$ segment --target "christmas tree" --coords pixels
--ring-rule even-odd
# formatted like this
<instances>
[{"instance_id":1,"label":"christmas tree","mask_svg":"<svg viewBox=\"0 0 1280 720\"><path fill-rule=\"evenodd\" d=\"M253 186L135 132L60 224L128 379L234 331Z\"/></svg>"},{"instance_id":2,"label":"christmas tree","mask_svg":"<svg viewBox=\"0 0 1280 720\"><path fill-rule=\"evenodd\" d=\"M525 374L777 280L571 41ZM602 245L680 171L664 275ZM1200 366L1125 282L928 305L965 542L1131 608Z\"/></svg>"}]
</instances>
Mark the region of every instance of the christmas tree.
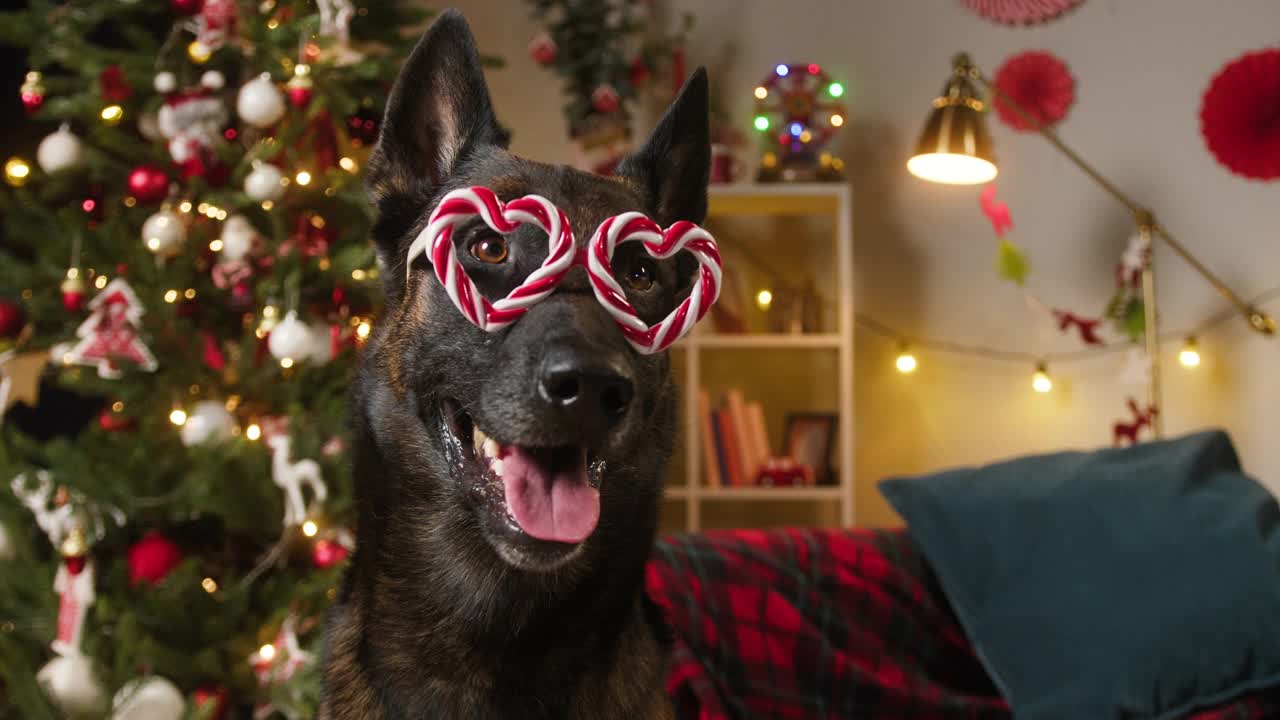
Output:
<instances>
[{"instance_id":1,"label":"christmas tree","mask_svg":"<svg viewBox=\"0 0 1280 720\"><path fill-rule=\"evenodd\" d=\"M377 135L385 93L429 13L403 2L336 0L30 0L26 9L0 14L0 44L24 48L30 70L13 96L47 136L35 148L9 147L0 201L0 718L119 717L170 718L313 717L318 700L323 615L351 550L351 497L344 438L346 380L377 310L378 270L367 238L373 218L361 181L362 164ZM41 390L78 396L90 422L55 417L60 433L34 433L28 422Z\"/></svg>"}]
</instances>

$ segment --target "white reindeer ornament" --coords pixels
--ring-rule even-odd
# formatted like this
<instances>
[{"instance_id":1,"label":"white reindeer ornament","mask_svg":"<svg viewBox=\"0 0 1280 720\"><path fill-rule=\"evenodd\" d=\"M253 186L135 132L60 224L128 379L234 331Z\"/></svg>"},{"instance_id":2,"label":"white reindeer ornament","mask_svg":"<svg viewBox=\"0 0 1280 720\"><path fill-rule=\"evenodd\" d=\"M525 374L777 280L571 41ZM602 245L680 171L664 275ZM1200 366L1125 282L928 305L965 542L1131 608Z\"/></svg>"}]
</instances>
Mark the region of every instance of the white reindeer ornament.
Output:
<instances>
[{"instance_id":1,"label":"white reindeer ornament","mask_svg":"<svg viewBox=\"0 0 1280 720\"><path fill-rule=\"evenodd\" d=\"M283 490L285 510L283 521L285 527L294 527L303 524L307 516L307 506L304 500L302 488L304 484L309 485L315 504L323 503L327 496L327 487L324 483L318 463L310 459L291 461L291 438L288 433L286 424L282 424L276 432L271 432L267 438L267 444L272 450L272 481Z\"/></svg>"}]
</instances>

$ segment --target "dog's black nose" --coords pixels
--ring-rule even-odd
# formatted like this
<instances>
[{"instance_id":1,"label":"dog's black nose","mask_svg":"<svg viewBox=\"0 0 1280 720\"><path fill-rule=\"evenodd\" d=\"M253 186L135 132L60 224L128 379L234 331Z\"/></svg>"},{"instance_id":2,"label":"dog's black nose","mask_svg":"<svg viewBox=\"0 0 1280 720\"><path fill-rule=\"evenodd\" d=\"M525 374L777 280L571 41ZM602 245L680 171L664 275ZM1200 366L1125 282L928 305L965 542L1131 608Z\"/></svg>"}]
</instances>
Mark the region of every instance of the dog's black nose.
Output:
<instances>
[{"instance_id":1,"label":"dog's black nose","mask_svg":"<svg viewBox=\"0 0 1280 720\"><path fill-rule=\"evenodd\" d=\"M544 359L539 379L539 395L554 411L571 412L579 419L582 427L609 429L624 416L633 396L633 384L628 374L616 363L567 349L549 352Z\"/></svg>"}]
</instances>

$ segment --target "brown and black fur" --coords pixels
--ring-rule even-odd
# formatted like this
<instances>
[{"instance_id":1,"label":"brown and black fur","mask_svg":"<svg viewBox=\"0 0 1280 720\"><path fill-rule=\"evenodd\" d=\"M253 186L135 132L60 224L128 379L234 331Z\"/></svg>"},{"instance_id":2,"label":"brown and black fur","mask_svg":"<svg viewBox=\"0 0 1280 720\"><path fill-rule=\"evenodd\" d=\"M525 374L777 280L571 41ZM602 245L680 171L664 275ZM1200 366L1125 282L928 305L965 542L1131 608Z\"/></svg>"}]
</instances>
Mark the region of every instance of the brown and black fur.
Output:
<instances>
[{"instance_id":1,"label":"brown and black fur","mask_svg":"<svg viewBox=\"0 0 1280 720\"><path fill-rule=\"evenodd\" d=\"M406 281L405 251L442 194L456 187L485 184L507 200L530 192L546 196L567 212L581 245L608 215L642 209L664 225L683 218L700 223L705 214L709 158L706 74L697 71L647 142L609 179L509 155L493 112L472 36L462 16L448 11L433 24L410 57L391 95L379 144L369 164L369 190L380 214L375 233L388 307L365 351L352 396L358 512L357 550L328 626L323 717L335 720L422 718L671 718L664 691L667 645L661 621L643 595L643 569L655 535L664 469L671 450L677 405L667 356L634 353L592 295L583 268L574 268L554 295L502 332L486 333L470 325L450 303L424 257L417 260ZM482 500L462 481L445 435L442 399L454 398L476 422L503 434L502 441L540 447L573 442L594 448L603 462L600 524L572 558L543 571L513 564L498 554ZM544 410L530 392L540 357L552 352L617 370L635 390L624 416L613 426ZM497 299L545 258L546 239L525 228L509 237L513 267L496 270L458 253L485 296ZM665 261L649 268L658 276L653 290L628 297L648 323L663 317L689 289L692 265ZM614 258L621 274L640 256L631 248ZM542 547L516 547L534 566L543 561ZM458 228L457 241L465 244L469 228Z\"/></svg>"}]
</instances>

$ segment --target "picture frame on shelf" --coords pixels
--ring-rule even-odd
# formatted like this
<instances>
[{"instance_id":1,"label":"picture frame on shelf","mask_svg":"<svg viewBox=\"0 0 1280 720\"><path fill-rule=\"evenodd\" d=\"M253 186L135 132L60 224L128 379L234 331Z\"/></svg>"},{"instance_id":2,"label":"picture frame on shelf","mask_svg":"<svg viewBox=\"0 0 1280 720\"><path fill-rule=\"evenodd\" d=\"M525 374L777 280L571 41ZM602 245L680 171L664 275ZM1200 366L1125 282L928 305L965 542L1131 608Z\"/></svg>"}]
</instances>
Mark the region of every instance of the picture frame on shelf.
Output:
<instances>
[{"instance_id":1,"label":"picture frame on shelf","mask_svg":"<svg viewBox=\"0 0 1280 720\"><path fill-rule=\"evenodd\" d=\"M833 483L830 460L838 422L838 414L805 412L804 413L788 413L785 419L785 425L783 447L784 455L809 468L815 485L828 485Z\"/></svg>"}]
</instances>

